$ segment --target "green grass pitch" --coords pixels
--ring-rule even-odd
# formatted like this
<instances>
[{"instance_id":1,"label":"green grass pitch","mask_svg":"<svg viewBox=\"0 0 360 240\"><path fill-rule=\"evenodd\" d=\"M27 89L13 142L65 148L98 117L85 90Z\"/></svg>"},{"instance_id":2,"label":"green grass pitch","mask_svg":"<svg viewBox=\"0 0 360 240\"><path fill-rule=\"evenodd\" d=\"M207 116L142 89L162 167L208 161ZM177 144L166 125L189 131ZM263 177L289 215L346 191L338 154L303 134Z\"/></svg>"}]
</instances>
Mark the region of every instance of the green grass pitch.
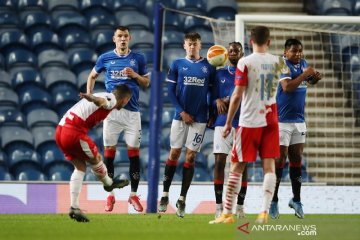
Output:
<instances>
[{"instance_id":1,"label":"green grass pitch","mask_svg":"<svg viewBox=\"0 0 360 240\"><path fill-rule=\"evenodd\" d=\"M79 223L70 219L67 214L2 214L0 217L0 239L6 240L10 240L14 239L19 240L34 239L39 240L45 239L50 240L60 239L65 240L76 239L91 240L89 239L104 240L129 239L133 240L138 239L145 240L149 239L160 240L205 240L250 239L254 240L259 239L273 240L284 239L290 240L294 239L329 240L333 239L348 240L356 240L360 239L360 215L321 215L307 214L305 219L298 219L293 215L281 215L280 219L276 220L270 220L268 225L276 226L268 231L252 231L247 234L237 229L244 224L249 223L248 231L255 226L261 226L254 224L256 215L249 215L244 219L233 224L223 224L211 225L207 222L212 219L214 215L187 214L184 219L180 219L173 214L167 214L158 219L158 214L87 214L91 221L88 223ZM285 231L283 226L296 226L294 225L309 226L316 226L316 235L300 236L295 231ZM273 231L276 227L282 229L282 231Z\"/></svg>"}]
</instances>

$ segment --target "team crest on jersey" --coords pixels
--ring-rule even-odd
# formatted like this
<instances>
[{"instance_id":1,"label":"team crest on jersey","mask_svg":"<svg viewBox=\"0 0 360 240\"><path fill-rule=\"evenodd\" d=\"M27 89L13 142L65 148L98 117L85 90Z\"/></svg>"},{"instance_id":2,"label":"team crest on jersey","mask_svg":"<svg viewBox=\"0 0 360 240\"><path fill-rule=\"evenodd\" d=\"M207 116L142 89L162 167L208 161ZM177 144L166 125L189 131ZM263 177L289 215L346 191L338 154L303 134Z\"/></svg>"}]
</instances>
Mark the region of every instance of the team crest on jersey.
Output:
<instances>
[{"instance_id":1,"label":"team crest on jersey","mask_svg":"<svg viewBox=\"0 0 360 240\"><path fill-rule=\"evenodd\" d=\"M203 73L208 73L208 68L205 66L203 66L202 69Z\"/></svg>"},{"instance_id":2,"label":"team crest on jersey","mask_svg":"<svg viewBox=\"0 0 360 240\"><path fill-rule=\"evenodd\" d=\"M130 61L130 65L133 66L137 65L136 64L136 60L135 59L131 59Z\"/></svg>"}]
</instances>

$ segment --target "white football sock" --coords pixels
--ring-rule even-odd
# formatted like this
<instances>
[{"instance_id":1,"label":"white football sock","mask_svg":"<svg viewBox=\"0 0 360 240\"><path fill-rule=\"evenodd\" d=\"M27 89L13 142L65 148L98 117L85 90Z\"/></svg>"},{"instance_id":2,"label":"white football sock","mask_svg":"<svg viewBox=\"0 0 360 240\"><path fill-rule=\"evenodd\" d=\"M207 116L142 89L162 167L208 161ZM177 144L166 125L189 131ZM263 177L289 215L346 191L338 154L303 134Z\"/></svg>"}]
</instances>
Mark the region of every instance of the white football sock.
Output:
<instances>
[{"instance_id":1,"label":"white football sock","mask_svg":"<svg viewBox=\"0 0 360 240\"><path fill-rule=\"evenodd\" d=\"M82 186L84 175L85 177L85 172L80 171L76 169L75 168L71 176L70 183L70 195L71 207L75 208L79 208L79 198Z\"/></svg>"},{"instance_id":2,"label":"white football sock","mask_svg":"<svg viewBox=\"0 0 360 240\"><path fill-rule=\"evenodd\" d=\"M267 213L270 207L271 201L273 197L274 192L276 183L276 174L274 173L267 173L264 175L263 186L263 201L261 209L261 212L264 212L265 210Z\"/></svg>"},{"instance_id":3,"label":"white football sock","mask_svg":"<svg viewBox=\"0 0 360 240\"><path fill-rule=\"evenodd\" d=\"M241 186L242 174L240 173L230 172L228 180L227 188L225 198L224 205L223 214L227 214L232 213L233 205L234 201L238 194L240 190Z\"/></svg>"},{"instance_id":4,"label":"white football sock","mask_svg":"<svg viewBox=\"0 0 360 240\"><path fill-rule=\"evenodd\" d=\"M104 186L111 186L113 182L113 180L108 176L107 171L106 165L102 162L104 161L100 161L98 164L92 165L91 164L92 170L92 171L94 174L98 179L98 180L102 182Z\"/></svg>"}]
</instances>

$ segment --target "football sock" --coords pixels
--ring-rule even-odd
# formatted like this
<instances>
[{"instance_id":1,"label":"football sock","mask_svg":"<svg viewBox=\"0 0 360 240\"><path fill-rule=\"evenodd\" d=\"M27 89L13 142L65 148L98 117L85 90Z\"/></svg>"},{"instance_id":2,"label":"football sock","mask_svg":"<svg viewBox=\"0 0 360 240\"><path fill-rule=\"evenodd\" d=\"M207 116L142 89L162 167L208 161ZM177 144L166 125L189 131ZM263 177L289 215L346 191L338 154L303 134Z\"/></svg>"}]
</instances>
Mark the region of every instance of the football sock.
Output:
<instances>
[{"instance_id":1,"label":"football sock","mask_svg":"<svg viewBox=\"0 0 360 240\"><path fill-rule=\"evenodd\" d=\"M182 196L186 197L188 190L192 181L192 180L194 173L194 163L185 162L183 166L183 173L182 184L180 196Z\"/></svg>"},{"instance_id":2,"label":"football sock","mask_svg":"<svg viewBox=\"0 0 360 240\"><path fill-rule=\"evenodd\" d=\"M104 153L104 161L106 165L108 172L109 177L112 178L114 177L114 164L113 164L116 152L116 150L114 149L106 149Z\"/></svg>"},{"instance_id":3,"label":"football sock","mask_svg":"<svg viewBox=\"0 0 360 240\"><path fill-rule=\"evenodd\" d=\"M173 177L175 173L177 165L177 161L171 161L169 158L166 162L166 164L164 172L163 188L163 192L169 192L170 187L173 179Z\"/></svg>"},{"instance_id":4,"label":"football sock","mask_svg":"<svg viewBox=\"0 0 360 240\"><path fill-rule=\"evenodd\" d=\"M263 188L263 201L261 209L261 212L268 212L268 211L270 207L271 201L273 197L274 192L276 183L276 174L274 173L267 173L264 175Z\"/></svg>"},{"instance_id":5,"label":"football sock","mask_svg":"<svg viewBox=\"0 0 360 240\"><path fill-rule=\"evenodd\" d=\"M244 201L246 194L248 182L246 180L244 183L244 180L241 184L241 188L239 193L238 195L237 204L240 205L244 205Z\"/></svg>"},{"instance_id":6,"label":"football sock","mask_svg":"<svg viewBox=\"0 0 360 240\"><path fill-rule=\"evenodd\" d=\"M276 168L276 183L275 187L274 194L272 201L277 202L278 202L278 192L282 176L283 171L283 167L279 168Z\"/></svg>"},{"instance_id":7,"label":"football sock","mask_svg":"<svg viewBox=\"0 0 360 240\"><path fill-rule=\"evenodd\" d=\"M98 179L99 180L105 185L103 186L108 186L112 185L113 181L112 180L108 175L107 173L107 169L103 161L100 161L100 162L94 165L91 165L92 170L94 174Z\"/></svg>"},{"instance_id":8,"label":"football sock","mask_svg":"<svg viewBox=\"0 0 360 240\"><path fill-rule=\"evenodd\" d=\"M242 177L242 174L233 172L230 172L229 175L227 187L226 196L224 204L224 207L223 214L227 214L232 213L232 210L235 197L238 195L240 189Z\"/></svg>"},{"instance_id":9,"label":"football sock","mask_svg":"<svg viewBox=\"0 0 360 240\"><path fill-rule=\"evenodd\" d=\"M301 201L300 196L301 186L302 182L301 169L301 161L293 163L291 161L289 164L289 173L292 186L293 198L294 201L299 202Z\"/></svg>"},{"instance_id":10,"label":"football sock","mask_svg":"<svg viewBox=\"0 0 360 240\"><path fill-rule=\"evenodd\" d=\"M223 189L224 181L222 180L214 179L214 190L215 194L216 204L221 204L222 202Z\"/></svg>"},{"instance_id":11,"label":"football sock","mask_svg":"<svg viewBox=\"0 0 360 240\"><path fill-rule=\"evenodd\" d=\"M79 208L79 199L83 181L84 175L85 177L85 172L80 171L76 169L75 168L71 176L70 183L70 195L71 207L75 208Z\"/></svg>"},{"instance_id":12,"label":"football sock","mask_svg":"<svg viewBox=\"0 0 360 240\"><path fill-rule=\"evenodd\" d=\"M128 156L130 161L130 165L129 169L131 184L131 191L136 193L137 191L140 179L140 166L139 149L131 149L133 150L128 150Z\"/></svg>"}]
</instances>

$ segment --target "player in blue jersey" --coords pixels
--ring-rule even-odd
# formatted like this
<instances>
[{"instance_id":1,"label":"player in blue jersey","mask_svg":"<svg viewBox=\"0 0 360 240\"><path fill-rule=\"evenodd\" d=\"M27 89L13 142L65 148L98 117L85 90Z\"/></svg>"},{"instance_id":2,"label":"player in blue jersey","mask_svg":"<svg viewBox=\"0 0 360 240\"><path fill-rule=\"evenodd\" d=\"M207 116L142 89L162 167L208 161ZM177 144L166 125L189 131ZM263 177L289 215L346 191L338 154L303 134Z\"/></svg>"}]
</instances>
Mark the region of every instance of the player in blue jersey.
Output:
<instances>
[{"instance_id":1,"label":"player in blue jersey","mask_svg":"<svg viewBox=\"0 0 360 240\"><path fill-rule=\"evenodd\" d=\"M301 161L306 135L306 127L304 114L306 93L308 83L313 84L317 83L321 78L321 74L312 67L308 65L305 59L303 59L303 47L301 42L296 39L288 39L285 43L284 59L291 71L291 79L283 79L278 86L276 98L278 106L279 127L280 137L280 157L276 164L276 175L277 177L276 186L270 209L269 214L273 219L279 218L278 201L278 192L283 170L287 156L289 159L289 171L293 194L293 198L289 201L289 206L295 210L295 215L299 218L304 218L300 195L302 177L301 176Z\"/></svg>"},{"instance_id":2,"label":"player in blue jersey","mask_svg":"<svg viewBox=\"0 0 360 240\"><path fill-rule=\"evenodd\" d=\"M229 43L228 51L229 59L229 65L217 70L215 80L212 97L213 97L213 104L216 118L213 126L215 126L213 144L213 152L215 156L214 177L214 187L216 202L216 207L215 218L219 217L223 210L223 203L222 199L224 180L224 173L227 157L232 148L233 138L234 134L239 122L240 108L239 109L234 116L232 133L225 138L222 137L223 126L226 124L227 112L231 96L235 86L234 84L236 68L239 59L244 55L241 43L237 42ZM247 172L245 168L242 178L242 185L238 197L236 212L237 218L242 218L245 216L243 204L247 188Z\"/></svg>"},{"instance_id":3,"label":"player in blue jersey","mask_svg":"<svg viewBox=\"0 0 360 240\"><path fill-rule=\"evenodd\" d=\"M196 154L200 149L208 119L208 96L211 92L211 88L215 74L216 69L208 63L207 59L200 57L201 41L201 36L195 32L185 34L183 46L187 55L172 62L167 78L168 86L169 96L176 109L171 128L170 139L171 150L165 168L163 186L163 193L158 210L160 212L166 212L169 201L169 190L183 146L185 145L186 151L185 162L183 166L183 174L181 191L180 196L176 204L177 210L176 214L180 217L184 217L186 196L192 180L194 172L194 166Z\"/></svg>"},{"instance_id":4,"label":"player in blue jersey","mask_svg":"<svg viewBox=\"0 0 360 240\"><path fill-rule=\"evenodd\" d=\"M130 29L124 26L118 26L114 32L113 41L115 44L115 49L100 55L87 80L87 92L91 93L94 87L95 80L101 72L105 71L105 86L107 91L111 92L115 86L122 84L128 85L132 92L132 96L128 104L122 109L118 111L112 111L105 120L103 126L103 138L105 150L104 155L109 176L113 178L114 172L114 160L116 151L116 147L120 133L124 130L124 136L128 151L128 155L130 162L129 173L131 181L131 192L128 200L133 206L136 211L142 212L143 208L140 202L139 198L136 194L140 179L140 165L139 150L141 139L141 122L138 99L139 99L139 87L147 87L150 81L145 58L143 54L129 50L129 43L131 39ZM108 195L105 211L112 211L115 203L115 198L112 192Z\"/></svg>"}]
</instances>

